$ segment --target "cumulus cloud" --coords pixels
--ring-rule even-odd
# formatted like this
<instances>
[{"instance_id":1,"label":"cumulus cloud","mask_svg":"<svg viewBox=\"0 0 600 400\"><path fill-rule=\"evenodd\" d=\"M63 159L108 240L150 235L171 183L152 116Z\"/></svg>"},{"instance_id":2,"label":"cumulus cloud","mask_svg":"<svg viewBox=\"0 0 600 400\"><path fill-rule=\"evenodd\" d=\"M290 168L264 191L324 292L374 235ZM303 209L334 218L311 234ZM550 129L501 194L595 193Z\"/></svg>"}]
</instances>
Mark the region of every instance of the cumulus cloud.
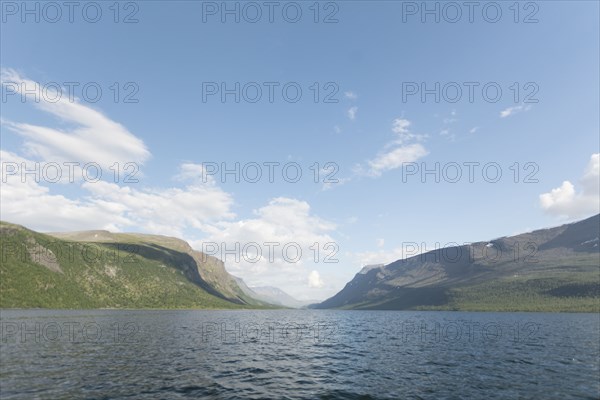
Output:
<instances>
[{"instance_id":1,"label":"cumulus cloud","mask_svg":"<svg viewBox=\"0 0 600 400\"><path fill-rule=\"evenodd\" d=\"M279 197L270 200L268 204L254 211L254 218L243 219L232 222L221 222L218 227L214 228L206 240L218 243L224 242L233 248L236 243L244 244L252 242L262 244L268 242L278 243L279 247L274 261L270 262L266 253L260 260L268 263L279 265L283 263L290 264L283 259L280 248L287 243L298 244L303 250L303 254L309 256L313 253L308 248L315 243L324 244L335 240L328 234L336 228L335 224L312 214L310 206L307 202L291 198ZM240 267L255 268L249 263ZM265 265L259 263L258 270ZM311 257L302 257L306 260Z\"/></svg>"},{"instance_id":2,"label":"cumulus cloud","mask_svg":"<svg viewBox=\"0 0 600 400\"><path fill-rule=\"evenodd\" d=\"M308 276L308 286L312 288L322 288L324 285L324 283L320 276L319 272L315 270L312 270Z\"/></svg>"},{"instance_id":3,"label":"cumulus cloud","mask_svg":"<svg viewBox=\"0 0 600 400\"><path fill-rule=\"evenodd\" d=\"M352 100L356 100L358 97L359 96L355 93L351 91L346 91L344 94L346 98Z\"/></svg>"},{"instance_id":4,"label":"cumulus cloud","mask_svg":"<svg viewBox=\"0 0 600 400\"><path fill-rule=\"evenodd\" d=\"M176 180L183 181L189 181L204 184L211 185L211 186L216 184L214 177L206 168L204 164L186 163L180 164L180 172L175 177Z\"/></svg>"},{"instance_id":5,"label":"cumulus cloud","mask_svg":"<svg viewBox=\"0 0 600 400\"><path fill-rule=\"evenodd\" d=\"M576 189L574 184L567 180L562 183L559 187L553 189L549 192L541 194L539 197L540 204L543 210L550 214L570 218L577 218L600 212L600 154L597 153L592 155L583 175L579 182L580 190Z\"/></svg>"},{"instance_id":6,"label":"cumulus cloud","mask_svg":"<svg viewBox=\"0 0 600 400\"><path fill-rule=\"evenodd\" d=\"M235 214L230 211L234 201L231 195L212 185L193 182L182 188L134 188L104 181L93 181L73 182L77 187L83 189L83 195L69 197L54 193L56 185L48 185L34 176L24 176L20 173L15 174L5 166L11 163L30 165L35 163L8 151L0 151L0 160L2 164L2 189L0 193L0 209L3 220L18 223L37 230L50 231L101 229L120 231L133 228L152 233L182 236L186 228L209 229L208 226L219 221L234 218ZM184 165L181 171L188 171Z\"/></svg>"},{"instance_id":7,"label":"cumulus cloud","mask_svg":"<svg viewBox=\"0 0 600 400\"><path fill-rule=\"evenodd\" d=\"M44 231L55 231L97 229L106 229L116 231L131 225L131 221L120 214L124 210L117 205L103 202L96 202L89 198L77 199L72 199L63 195L52 193L48 187L43 186L35 176L26 176L24 180L20 173L13 174L11 169L5 167L11 163L26 166L29 170L33 170L34 162L21 157L13 153L0 150L0 162L2 166L2 190L0 190L0 212L3 220L20 224L33 229Z\"/></svg>"},{"instance_id":8,"label":"cumulus cloud","mask_svg":"<svg viewBox=\"0 0 600 400\"><path fill-rule=\"evenodd\" d=\"M333 260L337 259L338 246L331 234L336 228L335 224L313 214L310 206L307 202L292 198L278 197L272 199L265 205L253 211L254 217L214 224L207 237L192 241L193 247L222 259L231 273L244 279L248 284L259 286L267 284L283 288L292 294L300 294L309 288L306 278L308 272L323 264L326 256ZM318 286L311 289L324 287Z\"/></svg>"},{"instance_id":9,"label":"cumulus cloud","mask_svg":"<svg viewBox=\"0 0 600 400\"><path fill-rule=\"evenodd\" d=\"M109 204L121 208L121 214L135 225L142 228L146 232L179 236L183 236L183 231L188 227L205 231L210 229L210 224L232 218L236 215L230 211L233 201L232 196L219 188L193 184L189 185L183 188L151 188L137 189L106 182L98 182L92 183L86 182L81 186L92 195L95 203Z\"/></svg>"}]
</instances>

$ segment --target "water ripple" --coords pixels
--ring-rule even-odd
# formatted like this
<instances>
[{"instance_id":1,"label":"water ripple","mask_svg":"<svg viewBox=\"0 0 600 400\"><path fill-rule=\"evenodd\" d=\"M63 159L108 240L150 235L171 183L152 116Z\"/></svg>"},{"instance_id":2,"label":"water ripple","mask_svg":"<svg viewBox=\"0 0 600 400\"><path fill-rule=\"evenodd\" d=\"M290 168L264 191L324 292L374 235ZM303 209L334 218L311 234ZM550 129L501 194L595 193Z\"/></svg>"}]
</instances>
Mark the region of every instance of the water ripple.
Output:
<instances>
[{"instance_id":1,"label":"water ripple","mask_svg":"<svg viewBox=\"0 0 600 400\"><path fill-rule=\"evenodd\" d=\"M57 340L34 336L7 335L4 328L0 354L0 386L2 399L113 399L117 398L170 399L200 398L207 399L440 399L599 399L599 316L587 314L536 314L315 311L63 311L34 310L30 311L2 311L3 328L25 322L30 328L36 324L61 323L97 324L105 334L100 338L61 338ZM498 327L482 333L457 335L457 325ZM121 336L115 328L133 323L137 328L135 337ZM536 337L518 334L520 327L534 323L540 327ZM251 327L264 327L260 336L249 334ZM214 332L225 325L225 332Z\"/></svg>"}]
</instances>

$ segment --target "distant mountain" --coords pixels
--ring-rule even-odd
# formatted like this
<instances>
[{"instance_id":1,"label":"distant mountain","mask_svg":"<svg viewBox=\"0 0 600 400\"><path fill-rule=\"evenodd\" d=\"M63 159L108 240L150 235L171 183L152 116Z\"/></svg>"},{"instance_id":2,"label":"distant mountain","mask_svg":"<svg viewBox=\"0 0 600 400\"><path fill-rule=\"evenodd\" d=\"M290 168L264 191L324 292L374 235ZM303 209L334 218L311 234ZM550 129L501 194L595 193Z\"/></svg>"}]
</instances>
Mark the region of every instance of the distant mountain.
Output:
<instances>
[{"instance_id":1,"label":"distant mountain","mask_svg":"<svg viewBox=\"0 0 600 400\"><path fill-rule=\"evenodd\" d=\"M252 287L251 290L258 295L258 297L254 297L271 304L278 305L291 308L302 308L310 304L317 303L315 300L303 301L298 300L288 294L282 290L278 288L270 286L264 286L262 287Z\"/></svg>"},{"instance_id":2,"label":"distant mountain","mask_svg":"<svg viewBox=\"0 0 600 400\"><path fill-rule=\"evenodd\" d=\"M0 221L0 240L2 252L2 262L0 266L0 308L7 308L117 308L121 307L140 308L210 308L271 307L264 302L247 295L238 285L235 278L226 271L222 261L192 249L187 242L176 238L154 235L92 231L44 234L32 231L21 226Z\"/></svg>"},{"instance_id":3,"label":"distant mountain","mask_svg":"<svg viewBox=\"0 0 600 400\"><path fill-rule=\"evenodd\" d=\"M539 230L514 236L435 250L386 265L365 267L336 295L310 308L385 309L476 310L489 311L600 311L600 214L582 221L553 228Z\"/></svg>"},{"instance_id":4,"label":"distant mountain","mask_svg":"<svg viewBox=\"0 0 600 400\"><path fill-rule=\"evenodd\" d=\"M245 283L242 278L237 277L233 276L238 286L246 296L260 301L274 305L276 305L274 304L280 305L276 303L256 292Z\"/></svg>"}]
</instances>

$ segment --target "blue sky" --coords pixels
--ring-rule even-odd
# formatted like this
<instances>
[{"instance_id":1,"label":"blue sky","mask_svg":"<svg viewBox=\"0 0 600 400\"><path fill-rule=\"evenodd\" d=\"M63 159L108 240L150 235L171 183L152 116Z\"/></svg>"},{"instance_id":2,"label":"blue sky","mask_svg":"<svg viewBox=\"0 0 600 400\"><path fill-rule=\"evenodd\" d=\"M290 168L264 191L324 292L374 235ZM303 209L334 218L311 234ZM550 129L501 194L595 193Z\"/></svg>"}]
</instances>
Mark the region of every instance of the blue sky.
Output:
<instances>
[{"instance_id":1,"label":"blue sky","mask_svg":"<svg viewBox=\"0 0 600 400\"><path fill-rule=\"evenodd\" d=\"M255 263L225 259L228 270L253 285L275 285L302 299L322 299L336 293L365 264L390 262L403 256L403 243L459 243L488 239L580 219L598 212L599 92L599 4L593 1L518 2L518 17L513 2L497 2L502 17L492 24L496 9L485 2L475 8L471 24L466 7L456 23L446 21L455 15L446 2L428 2L441 10L439 23L429 14L421 21L422 3L381 1L318 2L320 23L314 23L315 2L276 2L272 24L263 5L261 19L255 23L244 21L246 3L227 2L228 7L241 7L240 23L230 14L221 22L222 2L164 1L121 2L116 23L113 2L96 2L103 14L95 24L87 21L95 15L86 2L78 3L70 23L66 8L53 24L54 9L44 9L44 3L28 2L32 10L39 6L39 22L21 9L23 3L3 1L1 33L2 101L2 219L44 231L96 229L149 232L183 237L199 249L208 242L244 245L253 242L299 243L305 257L295 264L282 259L280 251ZM73 182L26 179L11 167L22 164L44 166L51 162L97 162L104 174L99 183L82 178L79 169ZM256 183L208 174L207 164L229 167L261 164L263 177ZM456 164L464 175L455 184L442 177L408 175L413 167L435 169L436 162L450 174ZM231 88L240 83L240 100L206 92L214 83ZM287 164L301 168L302 178L293 184L282 178L281 166ZM438 81L440 98L406 94L411 85L433 89ZM125 163L139 165L138 183L122 182ZM499 167L503 176L494 184L481 174L483 164ZM286 101L281 89L286 85L303 90L297 102ZM333 248L325 244L337 244L336 264L321 261ZM335 165L337 184L322 183ZM313 242L321 249L319 263L311 261ZM271 183L265 163L279 163ZM467 176L469 162L478 163L472 183ZM116 183L109 166L119 163L121 175ZM297 23L286 22L298 7L303 13ZM321 168L332 162L314 183L315 162ZM39 101L22 89L42 90ZM262 91L261 100L251 103L257 85ZM61 87L62 100L53 102L55 87ZM73 100L67 98L69 82L75 82ZM494 87L501 87L502 95L493 103ZM481 91L485 84L492 87L488 100ZM268 99L268 85L274 87L272 103ZM453 103L456 85L463 95ZM122 22L130 13L137 23ZM475 88L470 102L467 82ZM322 23L328 14L338 22ZM96 102L95 86L103 91ZM137 103L124 102L128 93ZM521 171L515 184L514 169Z\"/></svg>"}]
</instances>

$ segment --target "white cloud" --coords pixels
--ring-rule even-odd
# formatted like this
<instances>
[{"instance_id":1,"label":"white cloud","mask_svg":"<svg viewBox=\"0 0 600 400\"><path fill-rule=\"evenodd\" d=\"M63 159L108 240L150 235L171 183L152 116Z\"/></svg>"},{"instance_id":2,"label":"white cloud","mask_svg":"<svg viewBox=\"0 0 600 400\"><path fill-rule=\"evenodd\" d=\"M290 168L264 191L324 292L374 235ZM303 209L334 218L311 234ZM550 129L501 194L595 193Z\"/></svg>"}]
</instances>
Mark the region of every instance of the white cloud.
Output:
<instances>
[{"instance_id":1,"label":"white cloud","mask_svg":"<svg viewBox=\"0 0 600 400\"><path fill-rule=\"evenodd\" d=\"M92 183L86 182L81 186L92 195L95 203L101 202L121 208L121 215L131 221L136 226L142 228L145 232L177 236L184 236L184 231L187 227L206 231L211 229L211 225L226 219L232 219L235 215L230 210L233 203L231 195L216 187L206 186L195 183L182 188L166 188L154 189L150 188L138 189L120 186L114 183L100 182Z\"/></svg>"},{"instance_id":2,"label":"white cloud","mask_svg":"<svg viewBox=\"0 0 600 400\"><path fill-rule=\"evenodd\" d=\"M373 176L380 176L383 172L399 168L405 163L414 162L428 154L428 151L420 144L417 143L409 145L396 148L390 151L380 153L376 158L368 162L370 169L369 174Z\"/></svg>"},{"instance_id":3,"label":"white cloud","mask_svg":"<svg viewBox=\"0 0 600 400\"><path fill-rule=\"evenodd\" d=\"M412 123L408 120L399 118L400 119L395 119L392 124L392 131L395 133L400 135L405 134L410 134L408 129Z\"/></svg>"},{"instance_id":4,"label":"white cloud","mask_svg":"<svg viewBox=\"0 0 600 400\"><path fill-rule=\"evenodd\" d=\"M521 112L525 112L530 110L532 106L528 105L521 105L517 106L509 107L499 113L501 118L505 118Z\"/></svg>"},{"instance_id":5,"label":"white cloud","mask_svg":"<svg viewBox=\"0 0 600 400\"><path fill-rule=\"evenodd\" d=\"M233 204L232 197L220 189L199 164L182 164L176 179L187 182L184 188L146 188L138 183L136 187L125 186L100 180L95 182L84 178L80 166L73 169L73 180L69 179L69 169L62 164L67 161L81 162L96 162L101 166L103 179L115 178L111 166L116 162L122 162L121 167L127 162L143 163L150 155L143 142L128 131L125 127L75 99L62 98L54 102L47 100L51 96L41 94L41 87L38 83L22 77L15 70L1 69L2 85L23 91L36 90L37 100L35 106L59 118L61 125L71 127L62 130L24 123L16 123L3 120L3 124L25 138L25 150L39 162L10 152L0 150L3 167L11 163L20 167L23 163L29 170L55 161L61 168L62 178L57 183L67 183L82 194L66 196L56 193L56 186L43 176L39 177L28 175L23 179L23 173L10 174L4 167L2 171L1 211L3 219L28 226L32 229L62 231L66 230L103 229L118 231L133 228L147 232L181 236L187 227L205 229L207 225L218 221L230 219L235 216L230 210ZM117 182L124 182L121 175Z\"/></svg>"},{"instance_id":6,"label":"white cloud","mask_svg":"<svg viewBox=\"0 0 600 400\"><path fill-rule=\"evenodd\" d=\"M373 159L366 161L366 166L360 163L355 164L352 168L352 175L344 178L338 178L338 183L323 183L323 190L328 190L336 186L340 186L349 182L358 176L377 177L381 176L383 172L402 167L403 163L413 162L423 157L429 153L423 145L417 142L425 141L427 135L413 133L410 129L412 123L408 120L403 118L398 118L393 120L391 129L394 134L394 136Z\"/></svg>"},{"instance_id":7,"label":"white cloud","mask_svg":"<svg viewBox=\"0 0 600 400\"><path fill-rule=\"evenodd\" d=\"M86 181L72 184L84 190L84 195L71 198L52 192L55 186L48 187L33 177L28 176L23 179L21 174L9 175L3 167L2 172L2 189L0 193L0 211L4 220L25 225L30 228L45 231L55 231L101 229L120 231L134 228L151 233L182 236L186 228L190 227L205 230L218 221L236 217L230 210L233 204L233 199L229 194L210 184L205 185L195 182L183 188L165 188L160 189L128 187L102 181L94 182ZM24 162L29 166L32 162L7 151L0 151L0 159L3 164L14 162L20 164Z\"/></svg>"},{"instance_id":8,"label":"white cloud","mask_svg":"<svg viewBox=\"0 0 600 400\"><path fill-rule=\"evenodd\" d=\"M358 110L358 107L355 106L348 109L347 113L350 120L354 120L356 119L356 115Z\"/></svg>"},{"instance_id":9,"label":"white cloud","mask_svg":"<svg viewBox=\"0 0 600 400\"><path fill-rule=\"evenodd\" d=\"M600 172L600 153L592 154L585 171L582 179L582 183L586 191L597 195L600 188L600 182L599 178Z\"/></svg>"},{"instance_id":10,"label":"white cloud","mask_svg":"<svg viewBox=\"0 0 600 400\"><path fill-rule=\"evenodd\" d=\"M211 186L215 184L215 180L213 175L208 173L204 165L202 164L188 163L184 163L180 165L180 173L174 177L180 181L188 181L205 184L206 185L211 185Z\"/></svg>"},{"instance_id":11,"label":"white cloud","mask_svg":"<svg viewBox=\"0 0 600 400\"><path fill-rule=\"evenodd\" d=\"M469 130L469 133L473 134L477 132L480 128L481 127L476 126Z\"/></svg>"},{"instance_id":12,"label":"white cloud","mask_svg":"<svg viewBox=\"0 0 600 400\"><path fill-rule=\"evenodd\" d=\"M539 196L540 204L544 211L551 214L569 218L577 218L600 212L600 160L600 154L597 153L592 155L583 176L580 180L580 188L579 192L570 181L563 181L561 186Z\"/></svg>"},{"instance_id":13,"label":"white cloud","mask_svg":"<svg viewBox=\"0 0 600 400\"><path fill-rule=\"evenodd\" d=\"M392 124L392 132L395 134L395 138L384 146L383 150L378 153L376 157L367 161L368 167L367 171L361 164L357 164L354 168L354 173L358 175L364 175L372 177L377 177L381 176L383 172L402 167L403 163L413 162L425 156L429 153L422 144L416 143L425 139L426 135L415 134L410 131L411 121L400 118L394 120Z\"/></svg>"},{"instance_id":14,"label":"white cloud","mask_svg":"<svg viewBox=\"0 0 600 400\"><path fill-rule=\"evenodd\" d=\"M329 234L337 227L333 223L312 214L310 206L307 202L291 198L280 197L270 200L268 204L254 211L254 217L230 222L223 222L213 225L208 237L192 242L201 251L201 247L219 254L213 254L224 260L229 271L249 282L265 282L280 287L303 284L309 266L317 266L324 261L324 256L333 255L331 259L337 259L335 247L325 247L329 243L337 243ZM235 254L225 254L224 249L235 250ZM250 243L259 244L259 253ZM296 248L301 248L301 257L297 257ZM217 248L208 249L212 242ZM287 247L288 255L284 251L284 246ZM318 247L318 260L315 252Z\"/></svg>"},{"instance_id":15,"label":"white cloud","mask_svg":"<svg viewBox=\"0 0 600 400\"><path fill-rule=\"evenodd\" d=\"M337 135L338 134L342 132L341 128L337 125L335 125L334 127L334 131Z\"/></svg>"},{"instance_id":16,"label":"white cloud","mask_svg":"<svg viewBox=\"0 0 600 400\"><path fill-rule=\"evenodd\" d=\"M114 171L109 168L119 161L121 168L128 162L143 163L150 155L143 142L128 131L125 127L75 99L61 98L57 101L50 101L51 96L42 93L38 83L22 77L13 70L3 68L0 72L3 87L8 85L19 92L36 90L34 106L59 118L63 130L24 123L18 123L2 120L4 125L25 138L24 146L27 153L37 161L0 149L0 157L3 167L0 211L3 219L43 231L55 231L97 229L119 231L133 228L147 232L181 236L187 227L203 228L207 224L234 217L230 209L233 203L231 196L215 186L214 181L206 180L206 185L200 181L203 173L201 165L189 164L182 165L177 179L189 181L196 174L196 179L184 188L150 188L121 186L115 183L85 179L80 167L83 163L94 162L100 164L103 179L115 178ZM43 167L50 163L58 164L62 178L55 182L44 176ZM68 196L56 193L56 186L51 183L67 183L81 193ZM31 171L35 165L42 174L23 176L22 170L25 165ZM64 162L79 162L80 166L76 167L71 172ZM10 164L17 167L17 173L11 173L6 167ZM118 182L122 182L124 177L120 176Z\"/></svg>"},{"instance_id":17,"label":"white cloud","mask_svg":"<svg viewBox=\"0 0 600 400\"><path fill-rule=\"evenodd\" d=\"M425 135L415 134L410 131L411 121L404 119L395 119L392 124L392 130L396 135L396 139L388 144L387 147L391 147L395 145L401 145L409 142L416 141L423 141L427 136Z\"/></svg>"},{"instance_id":18,"label":"white cloud","mask_svg":"<svg viewBox=\"0 0 600 400\"><path fill-rule=\"evenodd\" d=\"M289 243L293 242L308 247L317 242L324 243L334 240L326 233L335 229L335 224L311 214L310 206L307 202L291 198L279 197L270 200L268 204L254 211L255 218L244 219L228 223L221 223L218 229L214 230L208 240L219 242L223 241L233 243L237 242L246 243L251 241L260 243L269 242Z\"/></svg>"},{"instance_id":19,"label":"white cloud","mask_svg":"<svg viewBox=\"0 0 600 400\"><path fill-rule=\"evenodd\" d=\"M96 229L106 229L116 231L123 227L130 226L132 221L121 215L123 209L117 205L103 202L95 202L89 199L70 199L65 196L51 193L50 189L39 184L33 176L28 176L21 180L21 174L12 175L7 173L5 166L9 163L32 165L32 161L23 158L13 153L0 150L0 162L3 166L2 171L2 188L0 192L0 213L3 220L24 225L29 228L44 231L54 231Z\"/></svg>"},{"instance_id":20,"label":"white cloud","mask_svg":"<svg viewBox=\"0 0 600 400\"><path fill-rule=\"evenodd\" d=\"M308 286L312 288L320 288L324 286L324 283L320 276L319 272L315 270L312 270L308 276Z\"/></svg>"},{"instance_id":21,"label":"white cloud","mask_svg":"<svg viewBox=\"0 0 600 400\"><path fill-rule=\"evenodd\" d=\"M357 94L351 91L348 91L344 93L344 94L346 98L352 100L356 100L358 98Z\"/></svg>"},{"instance_id":22,"label":"white cloud","mask_svg":"<svg viewBox=\"0 0 600 400\"><path fill-rule=\"evenodd\" d=\"M63 96L58 101L53 101L54 96L49 96L38 83L22 77L15 70L2 68L0 72L0 77L3 86L10 86L23 96L25 91L35 91L37 100L33 103L38 108L55 116L65 125L73 125L60 129L3 120L3 125L25 138L24 146L28 155L48 161L97 162L102 168L108 168L116 162L125 163L130 162L142 164L150 157L150 153L141 139L137 138L122 125L110 119L98 111L88 106L81 104L77 98L72 100Z\"/></svg>"},{"instance_id":23,"label":"white cloud","mask_svg":"<svg viewBox=\"0 0 600 400\"><path fill-rule=\"evenodd\" d=\"M377 238L376 244L377 242L377 247L381 248L382 247L385 245L385 240L383 238L379 238L378 240Z\"/></svg>"},{"instance_id":24,"label":"white cloud","mask_svg":"<svg viewBox=\"0 0 600 400\"><path fill-rule=\"evenodd\" d=\"M244 279L250 285L270 285L278 287L295 296L306 295L306 291L310 289L313 297L321 298L333 294L338 287L332 283L325 285L322 279L311 281L317 286L310 286L307 277L310 271L318 269L323 266L332 266L339 257L337 245L326 247L328 243L338 243L330 234L336 229L336 225L313 214L310 206L307 202L291 198L279 197L270 200L267 204L254 211L254 217L214 224L208 236L204 238L190 241L195 248L216 256L224 261L229 272ZM302 255L297 259L296 248L301 248ZM259 244L260 255L252 244ZM328 255L332 263L323 263ZM284 248L287 244L288 254L284 255ZM234 254L223 251L233 251Z\"/></svg>"}]
</instances>

